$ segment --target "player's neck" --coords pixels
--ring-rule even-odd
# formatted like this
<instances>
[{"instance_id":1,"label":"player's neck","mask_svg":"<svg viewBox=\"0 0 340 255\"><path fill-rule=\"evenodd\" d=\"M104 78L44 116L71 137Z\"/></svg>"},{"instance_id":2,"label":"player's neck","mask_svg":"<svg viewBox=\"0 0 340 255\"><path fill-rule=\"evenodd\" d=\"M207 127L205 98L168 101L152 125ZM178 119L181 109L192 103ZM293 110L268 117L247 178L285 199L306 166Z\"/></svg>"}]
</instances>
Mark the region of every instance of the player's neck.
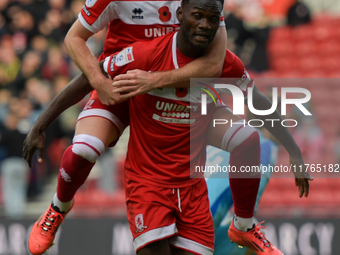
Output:
<instances>
[{"instance_id":1,"label":"player's neck","mask_svg":"<svg viewBox=\"0 0 340 255\"><path fill-rule=\"evenodd\" d=\"M180 52L185 56L192 58L198 58L203 55L204 51L204 50L199 49L199 50L194 47L187 41L183 35L181 30L180 29L177 35L177 47Z\"/></svg>"}]
</instances>

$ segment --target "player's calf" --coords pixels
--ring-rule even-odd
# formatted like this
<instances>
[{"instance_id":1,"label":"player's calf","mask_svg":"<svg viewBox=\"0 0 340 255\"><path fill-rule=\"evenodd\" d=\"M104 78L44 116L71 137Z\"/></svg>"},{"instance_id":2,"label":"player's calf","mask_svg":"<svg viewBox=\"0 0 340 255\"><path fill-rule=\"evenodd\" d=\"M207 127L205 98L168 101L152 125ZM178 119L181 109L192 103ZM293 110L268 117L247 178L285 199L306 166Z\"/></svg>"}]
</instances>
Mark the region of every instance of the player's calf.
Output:
<instances>
[{"instance_id":1,"label":"player's calf","mask_svg":"<svg viewBox=\"0 0 340 255\"><path fill-rule=\"evenodd\" d=\"M80 186L84 183L96 160L105 150L105 146L101 140L93 136L83 134L81 135L76 135L73 140L73 145L67 148L64 153L62 159L58 179L57 193L54 196L51 204L43 215L34 224L30 234L28 244L30 252L35 255L43 254L46 250L50 248L53 243L56 232L73 205L73 197Z\"/></svg>"},{"instance_id":2,"label":"player's calf","mask_svg":"<svg viewBox=\"0 0 340 255\"><path fill-rule=\"evenodd\" d=\"M244 126L243 121L238 121L233 126L228 129L223 138L221 147L230 152L230 166L235 169L229 173L230 181L230 186L232 193L234 204L236 217L234 221L236 225L235 226L240 230L245 231L253 226L253 218L255 205L260 181L260 172L256 171L256 167L260 166L260 148L259 135L255 128L248 126L249 125ZM251 170L255 168L255 172Z\"/></svg>"}]
</instances>

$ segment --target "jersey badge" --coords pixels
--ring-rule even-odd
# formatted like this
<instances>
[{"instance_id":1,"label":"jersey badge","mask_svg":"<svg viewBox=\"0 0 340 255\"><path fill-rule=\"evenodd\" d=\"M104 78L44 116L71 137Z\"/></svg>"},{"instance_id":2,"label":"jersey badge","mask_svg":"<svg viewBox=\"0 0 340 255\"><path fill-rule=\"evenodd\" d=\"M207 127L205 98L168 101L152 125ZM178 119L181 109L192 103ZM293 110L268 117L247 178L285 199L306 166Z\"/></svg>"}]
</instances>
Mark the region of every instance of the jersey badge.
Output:
<instances>
[{"instance_id":1,"label":"jersey badge","mask_svg":"<svg viewBox=\"0 0 340 255\"><path fill-rule=\"evenodd\" d=\"M137 227L136 233L143 232L146 228L147 230L147 226L144 226L143 215L144 214L139 214L135 217L135 221L136 229Z\"/></svg>"},{"instance_id":2,"label":"jersey badge","mask_svg":"<svg viewBox=\"0 0 340 255\"><path fill-rule=\"evenodd\" d=\"M113 55L110 63L110 71L113 72L114 72L114 66L116 59L117 55Z\"/></svg>"},{"instance_id":3,"label":"jersey badge","mask_svg":"<svg viewBox=\"0 0 340 255\"><path fill-rule=\"evenodd\" d=\"M126 48L119 53L118 54L116 58L116 66L123 66L129 63L134 61L133 50L133 46Z\"/></svg>"}]
</instances>

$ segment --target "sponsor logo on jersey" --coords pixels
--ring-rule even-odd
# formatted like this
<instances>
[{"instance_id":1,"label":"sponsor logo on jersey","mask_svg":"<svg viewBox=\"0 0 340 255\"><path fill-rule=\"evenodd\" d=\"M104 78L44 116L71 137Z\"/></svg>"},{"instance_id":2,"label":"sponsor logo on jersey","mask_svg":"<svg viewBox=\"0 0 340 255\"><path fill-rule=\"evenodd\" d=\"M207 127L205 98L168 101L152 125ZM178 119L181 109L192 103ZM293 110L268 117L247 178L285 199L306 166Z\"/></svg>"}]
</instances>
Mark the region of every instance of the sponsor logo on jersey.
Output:
<instances>
[{"instance_id":1,"label":"sponsor logo on jersey","mask_svg":"<svg viewBox=\"0 0 340 255\"><path fill-rule=\"evenodd\" d=\"M86 6L86 7L90 8L94 6L97 1L98 0L87 0L85 4Z\"/></svg>"},{"instance_id":2,"label":"sponsor logo on jersey","mask_svg":"<svg viewBox=\"0 0 340 255\"><path fill-rule=\"evenodd\" d=\"M144 19L144 16L140 15L144 12L143 11L141 8L134 8L132 11L134 15L132 15L132 19Z\"/></svg>"},{"instance_id":3,"label":"sponsor logo on jersey","mask_svg":"<svg viewBox=\"0 0 340 255\"><path fill-rule=\"evenodd\" d=\"M167 123L188 124L196 122L194 121L196 120L185 121L177 121L179 119L186 119L188 120L190 117L190 111L194 112L198 109L198 105L185 105L173 103L158 101L156 103L156 110L161 111L161 116L156 114L153 115L153 119L163 122ZM171 119L177 119L176 121Z\"/></svg>"},{"instance_id":4,"label":"sponsor logo on jersey","mask_svg":"<svg viewBox=\"0 0 340 255\"><path fill-rule=\"evenodd\" d=\"M84 12L89 18L91 15L91 14L87 9L85 5L84 4L82 8Z\"/></svg>"},{"instance_id":5,"label":"sponsor logo on jersey","mask_svg":"<svg viewBox=\"0 0 340 255\"><path fill-rule=\"evenodd\" d=\"M185 125L194 124L196 120L194 119L180 119L165 117L160 116L156 114L153 114L153 119L158 121L161 122L166 123L181 124Z\"/></svg>"},{"instance_id":6,"label":"sponsor logo on jersey","mask_svg":"<svg viewBox=\"0 0 340 255\"><path fill-rule=\"evenodd\" d=\"M113 72L114 72L114 63L115 65L117 55L113 55L113 56L110 63L110 71Z\"/></svg>"},{"instance_id":7,"label":"sponsor logo on jersey","mask_svg":"<svg viewBox=\"0 0 340 255\"><path fill-rule=\"evenodd\" d=\"M166 34L176 31L174 30L179 30L179 28L169 27L162 27L160 28L153 28L145 29L145 37L150 38L154 38L166 35Z\"/></svg>"},{"instance_id":8,"label":"sponsor logo on jersey","mask_svg":"<svg viewBox=\"0 0 340 255\"><path fill-rule=\"evenodd\" d=\"M146 228L147 230L147 226L144 226L143 215L144 214L138 214L135 218L135 224L137 229L136 232L137 233L144 231Z\"/></svg>"},{"instance_id":9,"label":"sponsor logo on jersey","mask_svg":"<svg viewBox=\"0 0 340 255\"><path fill-rule=\"evenodd\" d=\"M116 66L123 66L129 63L134 61L133 50L133 46L126 48L119 53L118 54L116 58Z\"/></svg>"}]
</instances>

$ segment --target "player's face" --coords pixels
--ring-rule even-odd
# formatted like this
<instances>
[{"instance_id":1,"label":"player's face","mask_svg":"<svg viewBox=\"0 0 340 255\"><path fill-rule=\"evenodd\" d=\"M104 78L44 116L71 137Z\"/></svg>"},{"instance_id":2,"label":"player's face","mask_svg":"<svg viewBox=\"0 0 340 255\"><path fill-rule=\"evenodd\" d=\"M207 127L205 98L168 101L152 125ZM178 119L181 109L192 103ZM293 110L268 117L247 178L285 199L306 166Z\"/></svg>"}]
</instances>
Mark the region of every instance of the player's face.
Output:
<instances>
[{"instance_id":1,"label":"player's face","mask_svg":"<svg viewBox=\"0 0 340 255\"><path fill-rule=\"evenodd\" d=\"M212 41L219 27L220 23L220 15L222 10L222 6L221 2L214 0L192 0L187 4L178 12L178 18L181 23L181 28L186 39L193 47L202 49L203 48L205 49Z\"/></svg>"}]
</instances>

